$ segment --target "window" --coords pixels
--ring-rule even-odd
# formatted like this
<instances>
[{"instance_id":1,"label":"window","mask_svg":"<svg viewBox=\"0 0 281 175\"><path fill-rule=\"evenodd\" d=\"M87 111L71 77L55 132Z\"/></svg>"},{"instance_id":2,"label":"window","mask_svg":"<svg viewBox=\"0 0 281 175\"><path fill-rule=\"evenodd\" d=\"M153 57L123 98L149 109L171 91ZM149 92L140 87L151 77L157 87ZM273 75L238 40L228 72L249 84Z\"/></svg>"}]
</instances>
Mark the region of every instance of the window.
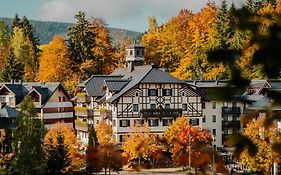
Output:
<instances>
[{"instance_id":1,"label":"window","mask_svg":"<svg viewBox=\"0 0 281 175\"><path fill-rule=\"evenodd\" d=\"M152 109L156 109L156 104L150 104L150 108Z\"/></svg>"},{"instance_id":2,"label":"window","mask_svg":"<svg viewBox=\"0 0 281 175\"><path fill-rule=\"evenodd\" d=\"M172 96L172 89L163 89L162 92L163 96Z\"/></svg>"},{"instance_id":3,"label":"window","mask_svg":"<svg viewBox=\"0 0 281 175\"><path fill-rule=\"evenodd\" d=\"M98 119L96 123L99 124L99 120Z\"/></svg>"},{"instance_id":4,"label":"window","mask_svg":"<svg viewBox=\"0 0 281 175\"><path fill-rule=\"evenodd\" d=\"M162 120L163 126L168 126L172 124L173 120L174 119L164 119Z\"/></svg>"},{"instance_id":5,"label":"window","mask_svg":"<svg viewBox=\"0 0 281 175\"><path fill-rule=\"evenodd\" d=\"M155 126L159 126L159 120L157 119L149 119L148 122L149 126L153 126L151 127Z\"/></svg>"},{"instance_id":6,"label":"window","mask_svg":"<svg viewBox=\"0 0 281 175\"><path fill-rule=\"evenodd\" d=\"M140 95L138 94L137 92L135 95L136 97Z\"/></svg>"},{"instance_id":7,"label":"window","mask_svg":"<svg viewBox=\"0 0 281 175\"><path fill-rule=\"evenodd\" d=\"M120 135L119 138L119 142L124 142L125 140L125 139L124 135Z\"/></svg>"},{"instance_id":8,"label":"window","mask_svg":"<svg viewBox=\"0 0 281 175\"><path fill-rule=\"evenodd\" d=\"M139 56L139 50L137 50L137 54L135 55Z\"/></svg>"},{"instance_id":9,"label":"window","mask_svg":"<svg viewBox=\"0 0 281 175\"><path fill-rule=\"evenodd\" d=\"M204 124L206 121L206 116L203 116L202 121Z\"/></svg>"},{"instance_id":10,"label":"window","mask_svg":"<svg viewBox=\"0 0 281 175\"><path fill-rule=\"evenodd\" d=\"M136 119L135 118L134 123L139 125L143 125L145 121L142 119Z\"/></svg>"},{"instance_id":11,"label":"window","mask_svg":"<svg viewBox=\"0 0 281 175\"><path fill-rule=\"evenodd\" d=\"M120 120L120 127L126 127L130 126L130 120Z\"/></svg>"},{"instance_id":12,"label":"window","mask_svg":"<svg viewBox=\"0 0 281 175\"><path fill-rule=\"evenodd\" d=\"M214 114L212 117L212 121L215 122L216 122L216 116Z\"/></svg>"},{"instance_id":13,"label":"window","mask_svg":"<svg viewBox=\"0 0 281 175\"><path fill-rule=\"evenodd\" d=\"M182 92L182 96L185 96L185 94L186 93Z\"/></svg>"},{"instance_id":14,"label":"window","mask_svg":"<svg viewBox=\"0 0 281 175\"><path fill-rule=\"evenodd\" d=\"M131 51L130 49L130 55L134 54L133 53L132 49Z\"/></svg>"},{"instance_id":15,"label":"window","mask_svg":"<svg viewBox=\"0 0 281 175\"><path fill-rule=\"evenodd\" d=\"M1 96L0 98L0 102L6 102L6 97L4 96L5 97Z\"/></svg>"},{"instance_id":16,"label":"window","mask_svg":"<svg viewBox=\"0 0 281 175\"><path fill-rule=\"evenodd\" d=\"M158 95L157 90L158 89L148 89L148 96L157 96Z\"/></svg>"},{"instance_id":17,"label":"window","mask_svg":"<svg viewBox=\"0 0 281 175\"><path fill-rule=\"evenodd\" d=\"M232 102L232 107L237 107L237 102Z\"/></svg>"},{"instance_id":18,"label":"window","mask_svg":"<svg viewBox=\"0 0 281 175\"><path fill-rule=\"evenodd\" d=\"M113 120L112 123L113 127L116 127L116 120Z\"/></svg>"},{"instance_id":19,"label":"window","mask_svg":"<svg viewBox=\"0 0 281 175\"><path fill-rule=\"evenodd\" d=\"M187 104L182 104L182 109L183 111L187 111Z\"/></svg>"},{"instance_id":20,"label":"window","mask_svg":"<svg viewBox=\"0 0 281 175\"><path fill-rule=\"evenodd\" d=\"M223 134L227 135L228 133L228 129L223 129Z\"/></svg>"},{"instance_id":21,"label":"window","mask_svg":"<svg viewBox=\"0 0 281 175\"><path fill-rule=\"evenodd\" d=\"M67 101L66 100L65 96L63 96L63 102Z\"/></svg>"},{"instance_id":22,"label":"window","mask_svg":"<svg viewBox=\"0 0 281 175\"><path fill-rule=\"evenodd\" d=\"M215 109L216 109L216 102L212 102L212 108Z\"/></svg>"},{"instance_id":23,"label":"window","mask_svg":"<svg viewBox=\"0 0 281 175\"><path fill-rule=\"evenodd\" d=\"M165 109L170 109L170 104L165 104Z\"/></svg>"},{"instance_id":24,"label":"window","mask_svg":"<svg viewBox=\"0 0 281 175\"><path fill-rule=\"evenodd\" d=\"M205 109L206 107L205 101L202 101L202 109Z\"/></svg>"},{"instance_id":25,"label":"window","mask_svg":"<svg viewBox=\"0 0 281 175\"><path fill-rule=\"evenodd\" d=\"M237 121L237 116L235 115L233 115L232 118L233 121Z\"/></svg>"},{"instance_id":26,"label":"window","mask_svg":"<svg viewBox=\"0 0 281 175\"><path fill-rule=\"evenodd\" d=\"M144 50L142 50L142 55L144 55Z\"/></svg>"},{"instance_id":27,"label":"window","mask_svg":"<svg viewBox=\"0 0 281 175\"><path fill-rule=\"evenodd\" d=\"M133 104L133 112L138 112L139 108L138 110L138 104Z\"/></svg>"},{"instance_id":28,"label":"window","mask_svg":"<svg viewBox=\"0 0 281 175\"><path fill-rule=\"evenodd\" d=\"M59 96L58 101L61 102L61 97L60 98Z\"/></svg>"},{"instance_id":29,"label":"window","mask_svg":"<svg viewBox=\"0 0 281 175\"><path fill-rule=\"evenodd\" d=\"M190 123L192 126L196 126L199 125L199 119L192 118L191 120L190 118Z\"/></svg>"},{"instance_id":30,"label":"window","mask_svg":"<svg viewBox=\"0 0 281 175\"><path fill-rule=\"evenodd\" d=\"M212 133L214 137L216 134L216 129L213 129Z\"/></svg>"}]
</instances>

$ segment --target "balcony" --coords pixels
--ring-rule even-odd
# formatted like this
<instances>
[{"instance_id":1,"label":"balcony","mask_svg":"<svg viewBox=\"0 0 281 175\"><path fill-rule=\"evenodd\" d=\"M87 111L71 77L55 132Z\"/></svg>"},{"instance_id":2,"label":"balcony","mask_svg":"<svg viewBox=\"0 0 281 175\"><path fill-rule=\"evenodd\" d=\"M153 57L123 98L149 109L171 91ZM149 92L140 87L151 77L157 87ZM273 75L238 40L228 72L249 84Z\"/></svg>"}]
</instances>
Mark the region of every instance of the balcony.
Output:
<instances>
[{"instance_id":1,"label":"balcony","mask_svg":"<svg viewBox=\"0 0 281 175\"><path fill-rule=\"evenodd\" d=\"M88 123L79 119L76 119L75 122L75 129L79 131L88 131Z\"/></svg>"},{"instance_id":2,"label":"balcony","mask_svg":"<svg viewBox=\"0 0 281 175\"><path fill-rule=\"evenodd\" d=\"M90 97L88 97L86 93L78 93L76 94L77 98L77 102L80 103L86 103L90 102Z\"/></svg>"},{"instance_id":3,"label":"balcony","mask_svg":"<svg viewBox=\"0 0 281 175\"><path fill-rule=\"evenodd\" d=\"M182 116L182 109L142 109L140 112L140 116L143 118L158 117L160 118L165 117L171 117L175 118L181 116Z\"/></svg>"},{"instance_id":4,"label":"balcony","mask_svg":"<svg viewBox=\"0 0 281 175\"><path fill-rule=\"evenodd\" d=\"M240 107L222 107L222 114L241 114L241 112Z\"/></svg>"},{"instance_id":5,"label":"balcony","mask_svg":"<svg viewBox=\"0 0 281 175\"><path fill-rule=\"evenodd\" d=\"M91 110L86 107L81 107L78 106L74 107L76 117L77 116L86 117L93 116L93 110Z\"/></svg>"},{"instance_id":6,"label":"balcony","mask_svg":"<svg viewBox=\"0 0 281 175\"><path fill-rule=\"evenodd\" d=\"M222 127L227 128L240 128L240 121L222 121Z\"/></svg>"},{"instance_id":7,"label":"balcony","mask_svg":"<svg viewBox=\"0 0 281 175\"><path fill-rule=\"evenodd\" d=\"M103 108L101 108L99 109L100 115L102 118L103 119L110 119L111 121L112 117L112 112L113 111L109 110Z\"/></svg>"}]
</instances>

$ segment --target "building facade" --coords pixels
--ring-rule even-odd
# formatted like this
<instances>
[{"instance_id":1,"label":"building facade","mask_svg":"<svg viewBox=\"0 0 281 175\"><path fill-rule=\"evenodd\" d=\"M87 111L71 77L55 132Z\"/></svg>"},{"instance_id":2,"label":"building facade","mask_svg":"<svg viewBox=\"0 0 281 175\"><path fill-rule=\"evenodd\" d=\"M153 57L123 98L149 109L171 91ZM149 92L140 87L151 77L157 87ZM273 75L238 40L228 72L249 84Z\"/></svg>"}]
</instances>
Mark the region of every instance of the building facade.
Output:
<instances>
[{"instance_id":1,"label":"building facade","mask_svg":"<svg viewBox=\"0 0 281 175\"><path fill-rule=\"evenodd\" d=\"M8 106L14 109L19 109L21 101L23 100L25 96L30 95L34 100L34 104L36 109L38 113L38 116L43 122L48 129L51 125L58 122L62 122L73 127L74 118L74 114L73 105L67 92L59 82L54 82L36 83L38 82L30 83L26 83L18 82L16 83L13 82L9 83L0 83L0 100L1 106Z\"/></svg>"},{"instance_id":2,"label":"building facade","mask_svg":"<svg viewBox=\"0 0 281 175\"><path fill-rule=\"evenodd\" d=\"M100 120L105 120L112 126L115 139L118 143L124 141L124 136L130 132L130 126L136 123L141 124L147 121L152 133L161 136L166 128L179 116L189 116L192 125L202 126L202 105L201 101L202 97L198 91L185 82L174 77L158 67L150 65L144 65L144 47L139 44L133 44L126 48L126 55L127 67L116 69L111 75L95 75L78 85L76 97L77 105L75 109L77 117L76 123L75 121L78 136L85 142L87 142L88 132L88 124L96 125Z\"/></svg>"}]
</instances>

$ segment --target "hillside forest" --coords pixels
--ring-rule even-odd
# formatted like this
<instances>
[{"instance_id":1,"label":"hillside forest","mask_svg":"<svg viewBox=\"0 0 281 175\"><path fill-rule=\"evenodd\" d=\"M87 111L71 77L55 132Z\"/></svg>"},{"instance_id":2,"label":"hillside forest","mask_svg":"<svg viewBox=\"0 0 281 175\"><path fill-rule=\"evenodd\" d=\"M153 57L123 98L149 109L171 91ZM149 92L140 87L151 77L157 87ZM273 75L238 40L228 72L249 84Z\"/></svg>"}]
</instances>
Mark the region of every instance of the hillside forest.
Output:
<instances>
[{"instance_id":1,"label":"hillside forest","mask_svg":"<svg viewBox=\"0 0 281 175\"><path fill-rule=\"evenodd\" d=\"M1 81L5 82L13 80L34 81L60 81L72 94L79 81L88 79L92 74L107 74L113 71L115 68L125 66L125 46L131 43L131 39L127 38L123 43L117 46L112 43L106 23L104 20L97 18L86 19L84 12L78 12L75 16L76 23L69 27L67 35L65 36L56 35L48 44L41 44L38 38L35 34L35 28L25 16L21 20L16 14L10 26L8 26L0 20L0 61ZM212 2L208 2L197 14L187 9L181 9L178 13L178 15L171 18L166 22L159 25L155 16L148 17L148 29L142 37L141 41L145 48L145 57L146 64L153 64L158 65L166 71L179 78L185 80L204 80L229 79L231 75L229 66L222 63L212 63L207 59L209 51L219 48L224 49L241 50L242 56L238 57L233 65L240 69L244 78L253 79L259 79L266 78L262 70L262 65L252 65L252 59L255 52L259 49L259 45L250 43L253 36L252 31L242 30L237 21L235 13L236 9L234 4L229 5L223 0L220 6ZM251 22L262 19L257 16L276 14L280 16L281 10L281 1L259 1L247 0L245 6L254 15L250 17ZM258 22L262 24L258 26L257 30L262 33L266 34L270 25L281 22L274 18L267 18Z\"/></svg>"}]
</instances>

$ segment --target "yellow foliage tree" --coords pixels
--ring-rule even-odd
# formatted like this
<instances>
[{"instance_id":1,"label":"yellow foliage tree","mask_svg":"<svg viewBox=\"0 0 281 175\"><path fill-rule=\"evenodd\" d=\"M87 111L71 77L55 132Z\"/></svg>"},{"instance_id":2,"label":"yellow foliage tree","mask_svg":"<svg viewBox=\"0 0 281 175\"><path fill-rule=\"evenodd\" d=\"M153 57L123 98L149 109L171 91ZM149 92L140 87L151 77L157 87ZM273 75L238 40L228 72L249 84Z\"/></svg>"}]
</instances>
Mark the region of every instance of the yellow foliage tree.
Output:
<instances>
[{"instance_id":1,"label":"yellow foliage tree","mask_svg":"<svg viewBox=\"0 0 281 175\"><path fill-rule=\"evenodd\" d=\"M81 148L81 144L77 138L75 134L73 129L69 126L63 123L58 123L54 125L53 126L47 133L44 139L44 145L46 149L45 150L51 146L50 140L52 140L53 141L52 146L55 146L57 143L57 139L56 139L59 133L61 133L64 137L64 144L68 146L71 162L70 166L67 169L68 173L69 172L79 171L85 164L85 162L83 154L81 154L81 150L78 150ZM47 151L47 155L48 157L48 153Z\"/></svg>"},{"instance_id":2,"label":"yellow foliage tree","mask_svg":"<svg viewBox=\"0 0 281 175\"><path fill-rule=\"evenodd\" d=\"M138 160L140 161L142 159L146 160L150 160L151 157L157 149L157 147L156 136L150 133L150 130L147 124L148 123L143 124L145 125L139 126L136 124L130 128L130 131L124 142L121 148L125 151L121 155L129 160L129 161Z\"/></svg>"},{"instance_id":3,"label":"yellow foliage tree","mask_svg":"<svg viewBox=\"0 0 281 175\"><path fill-rule=\"evenodd\" d=\"M271 144L274 143L280 143L281 137L275 124L265 129L264 126L265 116L260 116L258 119L249 123L243 133L246 136L252 140L254 144L256 144L258 148L258 153L253 157L251 157L245 149L240 156L240 161L249 168L255 171L261 171L265 173L269 173L273 164L273 162L279 162L281 161L280 157L277 153L272 150Z\"/></svg>"},{"instance_id":4,"label":"yellow foliage tree","mask_svg":"<svg viewBox=\"0 0 281 175\"><path fill-rule=\"evenodd\" d=\"M113 134L112 127L106 123L107 122L103 120L99 122L95 127L97 137L98 141L98 142L100 145L104 145L108 144L113 143Z\"/></svg>"},{"instance_id":5,"label":"yellow foliage tree","mask_svg":"<svg viewBox=\"0 0 281 175\"><path fill-rule=\"evenodd\" d=\"M65 43L63 38L62 37L57 35L53 39L49 44L41 46L42 53L39 59L39 66L38 81L49 82L47 81L54 82L54 81L61 82L68 89L70 93L73 93L77 84L78 80L78 78L76 74L74 74L70 68L69 64L70 60L67 56L68 56L68 51Z\"/></svg>"},{"instance_id":6,"label":"yellow foliage tree","mask_svg":"<svg viewBox=\"0 0 281 175\"><path fill-rule=\"evenodd\" d=\"M35 81L37 74L36 76L37 70L37 64L35 51L33 48L32 42L24 35L23 29L22 29L15 27L13 30L14 33L11 39L11 47L13 48L15 56L16 56L17 60L23 63L24 65L24 73L25 71L23 78L24 81Z\"/></svg>"}]
</instances>

